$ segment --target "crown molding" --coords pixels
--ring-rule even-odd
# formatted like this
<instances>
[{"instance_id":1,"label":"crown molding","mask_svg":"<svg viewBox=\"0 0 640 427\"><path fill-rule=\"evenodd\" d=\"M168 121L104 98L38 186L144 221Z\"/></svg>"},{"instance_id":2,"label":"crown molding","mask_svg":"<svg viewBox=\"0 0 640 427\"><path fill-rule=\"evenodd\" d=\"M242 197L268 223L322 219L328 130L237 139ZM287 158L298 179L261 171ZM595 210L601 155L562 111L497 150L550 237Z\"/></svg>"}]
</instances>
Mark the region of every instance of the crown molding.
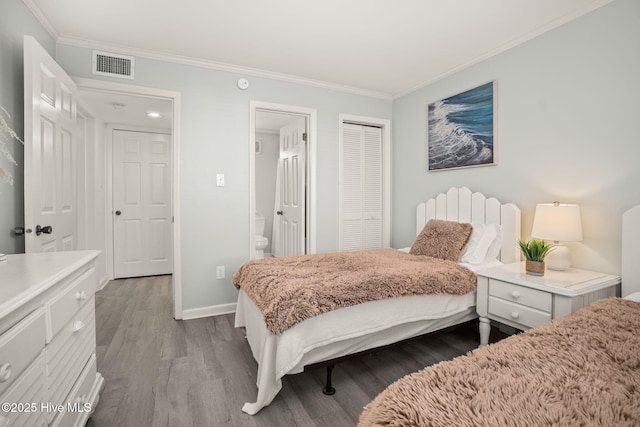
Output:
<instances>
[{"instance_id":1,"label":"crown molding","mask_svg":"<svg viewBox=\"0 0 640 427\"><path fill-rule=\"evenodd\" d=\"M57 38L57 43L72 46L105 51L149 59L223 71L245 75L298 84L332 90L357 95L388 100L392 99L391 94L367 90L359 88L285 74L219 62L168 54L166 53L111 44L62 35Z\"/></svg>"},{"instance_id":2,"label":"crown molding","mask_svg":"<svg viewBox=\"0 0 640 427\"><path fill-rule=\"evenodd\" d=\"M56 43L60 35L50 22L42 12L39 7L35 4L33 0L22 0L25 5L44 28L51 36Z\"/></svg>"},{"instance_id":3,"label":"crown molding","mask_svg":"<svg viewBox=\"0 0 640 427\"><path fill-rule=\"evenodd\" d=\"M48 33L52 36L56 43L92 49L111 51L145 58L229 72L315 87L351 94L387 100L395 100L425 87L523 43L614 1L612 0L594 0L584 7L557 19L520 37L509 41L497 48L493 49L442 73L429 80L394 94L374 91L291 75L213 61L175 55L154 51L134 48L61 35L53 26L33 0L23 0L23 2Z\"/></svg>"}]
</instances>

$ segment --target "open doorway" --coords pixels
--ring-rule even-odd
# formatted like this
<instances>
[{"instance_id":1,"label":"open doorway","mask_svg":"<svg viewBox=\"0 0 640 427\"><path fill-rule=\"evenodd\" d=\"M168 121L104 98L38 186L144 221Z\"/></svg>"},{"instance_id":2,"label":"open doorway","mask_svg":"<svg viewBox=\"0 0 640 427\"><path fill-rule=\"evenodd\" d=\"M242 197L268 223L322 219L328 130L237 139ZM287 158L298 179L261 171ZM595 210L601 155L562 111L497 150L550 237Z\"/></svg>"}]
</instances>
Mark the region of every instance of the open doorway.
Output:
<instances>
[{"instance_id":1,"label":"open doorway","mask_svg":"<svg viewBox=\"0 0 640 427\"><path fill-rule=\"evenodd\" d=\"M171 201L172 105L171 100L111 91L82 89L78 93L79 102L92 111L95 118L99 119L102 132L105 164L106 218L106 237L107 270L110 279L137 277L172 273L172 251Z\"/></svg>"},{"instance_id":2,"label":"open doorway","mask_svg":"<svg viewBox=\"0 0 640 427\"><path fill-rule=\"evenodd\" d=\"M105 240L104 245L107 261L107 270L109 278L163 274L172 274L175 319L182 319L179 220L179 117L180 100L179 93L174 92L87 79L77 79L80 100L96 119L96 133L99 139L97 158L103 160L102 184L104 205L102 210ZM128 259L121 251L126 250L128 255L133 254L132 247L148 266L139 269L119 268L116 264ZM142 227L126 229L123 225L128 214L136 214L140 218L131 218L130 224L146 222L151 228L145 232ZM140 181L137 185L125 177L128 167L131 174L152 181L154 185ZM146 198L146 208L132 203L133 197ZM139 243L154 241L136 248L132 243L137 231L140 235ZM163 203L162 221L158 221L159 200ZM146 195L137 194L145 188L151 193ZM161 162L156 159L160 154L163 158ZM161 269L157 268L160 263L165 264ZM159 247L163 248L162 253L158 252ZM123 204L128 204L124 211Z\"/></svg>"},{"instance_id":3,"label":"open doorway","mask_svg":"<svg viewBox=\"0 0 640 427\"><path fill-rule=\"evenodd\" d=\"M315 253L315 162L316 110L301 107L252 102L251 107L250 132L250 228L250 258L297 255Z\"/></svg>"}]
</instances>

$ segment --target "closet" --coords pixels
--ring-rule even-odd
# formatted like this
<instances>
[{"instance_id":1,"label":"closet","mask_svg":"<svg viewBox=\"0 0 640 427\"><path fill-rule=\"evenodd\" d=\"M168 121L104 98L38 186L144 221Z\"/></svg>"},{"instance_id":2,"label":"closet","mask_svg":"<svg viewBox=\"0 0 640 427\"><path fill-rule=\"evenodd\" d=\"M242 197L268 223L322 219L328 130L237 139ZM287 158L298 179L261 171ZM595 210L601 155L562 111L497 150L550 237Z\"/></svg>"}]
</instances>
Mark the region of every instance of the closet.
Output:
<instances>
[{"instance_id":1,"label":"closet","mask_svg":"<svg viewBox=\"0 0 640 427\"><path fill-rule=\"evenodd\" d=\"M360 124L344 123L342 127L342 134L340 152L340 250L344 251L381 248L383 244L383 150L382 128Z\"/></svg>"}]
</instances>

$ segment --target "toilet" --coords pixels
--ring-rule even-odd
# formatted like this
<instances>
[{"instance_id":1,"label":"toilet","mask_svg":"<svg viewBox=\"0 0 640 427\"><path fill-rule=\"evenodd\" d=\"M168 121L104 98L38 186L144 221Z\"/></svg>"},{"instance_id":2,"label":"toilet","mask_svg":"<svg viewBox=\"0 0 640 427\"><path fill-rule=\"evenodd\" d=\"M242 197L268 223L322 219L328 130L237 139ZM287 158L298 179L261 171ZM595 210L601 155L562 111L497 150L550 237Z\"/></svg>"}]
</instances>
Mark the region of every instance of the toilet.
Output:
<instances>
[{"instance_id":1,"label":"toilet","mask_svg":"<svg viewBox=\"0 0 640 427\"><path fill-rule=\"evenodd\" d=\"M259 259L264 258L264 250L268 244L268 237L263 236L265 228L265 219L260 212L256 212L255 219L255 257Z\"/></svg>"}]
</instances>

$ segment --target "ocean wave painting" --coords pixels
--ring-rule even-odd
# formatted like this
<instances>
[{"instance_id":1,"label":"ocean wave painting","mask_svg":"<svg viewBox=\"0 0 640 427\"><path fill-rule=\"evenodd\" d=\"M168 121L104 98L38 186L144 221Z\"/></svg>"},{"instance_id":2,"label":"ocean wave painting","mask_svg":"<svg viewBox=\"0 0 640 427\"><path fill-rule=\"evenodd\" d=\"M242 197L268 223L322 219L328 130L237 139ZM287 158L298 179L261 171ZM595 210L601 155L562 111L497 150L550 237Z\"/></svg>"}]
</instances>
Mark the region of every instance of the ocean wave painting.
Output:
<instances>
[{"instance_id":1,"label":"ocean wave painting","mask_svg":"<svg viewBox=\"0 0 640 427\"><path fill-rule=\"evenodd\" d=\"M429 171L455 168L496 164L494 152L494 81L428 105L428 167Z\"/></svg>"}]
</instances>

